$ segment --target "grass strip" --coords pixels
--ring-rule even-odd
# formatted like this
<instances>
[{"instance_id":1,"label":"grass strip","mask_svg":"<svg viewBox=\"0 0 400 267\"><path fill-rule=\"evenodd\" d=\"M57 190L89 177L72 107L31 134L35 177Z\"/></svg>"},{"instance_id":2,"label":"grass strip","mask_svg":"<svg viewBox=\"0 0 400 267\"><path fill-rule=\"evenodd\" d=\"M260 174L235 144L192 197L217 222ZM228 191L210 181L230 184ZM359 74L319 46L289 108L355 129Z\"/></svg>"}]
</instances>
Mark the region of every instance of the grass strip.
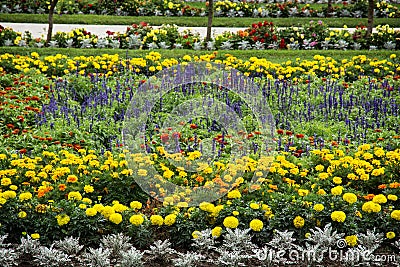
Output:
<instances>
[{"instance_id":1,"label":"grass strip","mask_svg":"<svg viewBox=\"0 0 400 267\"><path fill-rule=\"evenodd\" d=\"M143 21L155 26L163 24L175 24L179 26L196 27L207 27L207 17L182 17L134 16L121 16L99 15L55 15L54 19L54 23L59 24L71 24L94 25L130 25L134 23L138 24ZM266 20L274 22L279 27L289 27L294 25L307 23L311 20L321 20L330 27L343 27L344 24L350 27L354 27L367 24L367 19L351 18L264 18L234 18L216 17L213 21L213 27L248 27L253 23ZM28 21L31 23L48 23L48 15L44 14L0 14L0 22L25 23ZM392 27L400 27L400 20L387 18L374 18L374 25L383 25L387 24Z\"/></svg>"}]
</instances>

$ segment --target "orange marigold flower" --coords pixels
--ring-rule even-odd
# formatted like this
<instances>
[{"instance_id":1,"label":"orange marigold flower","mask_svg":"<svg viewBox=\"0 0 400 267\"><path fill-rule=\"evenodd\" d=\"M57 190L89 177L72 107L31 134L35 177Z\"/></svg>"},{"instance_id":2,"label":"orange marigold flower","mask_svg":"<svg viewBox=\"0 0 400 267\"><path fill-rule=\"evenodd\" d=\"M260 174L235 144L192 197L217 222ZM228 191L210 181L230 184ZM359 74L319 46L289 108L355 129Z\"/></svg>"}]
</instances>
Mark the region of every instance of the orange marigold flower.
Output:
<instances>
[{"instance_id":1,"label":"orange marigold flower","mask_svg":"<svg viewBox=\"0 0 400 267\"><path fill-rule=\"evenodd\" d=\"M196 181L200 183L204 181L204 178L202 176L198 175L196 178Z\"/></svg>"},{"instance_id":2,"label":"orange marigold flower","mask_svg":"<svg viewBox=\"0 0 400 267\"><path fill-rule=\"evenodd\" d=\"M378 186L378 189L386 189L387 188L386 184L382 184Z\"/></svg>"},{"instance_id":3,"label":"orange marigold flower","mask_svg":"<svg viewBox=\"0 0 400 267\"><path fill-rule=\"evenodd\" d=\"M64 184L60 184L58 187L60 191L65 191L67 186Z\"/></svg>"},{"instance_id":4,"label":"orange marigold flower","mask_svg":"<svg viewBox=\"0 0 400 267\"><path fill-rule=\"evenodd\" d=\"M399 188L400 187L400 183L398 182L392 182L394 183L390 183L389 186L391 188Z\"/></svg>"},{"instance_id":5,"label":"orange marigold flower","mask_svg":"<svg viewBox=\"0 0 400 267\"><path fill-rule=\"evenodd\" d=\"M372 200L373 199L375 195L373 194L369 194L365 196L362 197L366 200Z\"/></svg>"}]
</instances>

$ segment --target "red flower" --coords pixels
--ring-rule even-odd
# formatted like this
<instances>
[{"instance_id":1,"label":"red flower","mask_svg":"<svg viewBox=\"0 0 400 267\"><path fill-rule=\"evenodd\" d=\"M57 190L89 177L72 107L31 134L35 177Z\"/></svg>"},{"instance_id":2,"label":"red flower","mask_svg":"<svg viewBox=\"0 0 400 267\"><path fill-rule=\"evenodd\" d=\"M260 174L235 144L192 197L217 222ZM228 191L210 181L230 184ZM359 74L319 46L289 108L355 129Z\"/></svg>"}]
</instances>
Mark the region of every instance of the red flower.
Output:
<instances>
[{"instance_id":1,"label":"red flower","mask_svg":"<svg viewBox=\"0 0 400 267\"><path fill-rule=\"evenodd\" d=\"M286 135L291 136L292 134L292 132L290 131L286 131Z\"/></svg>"},{"instance_id":2,"label":"red flower","mask_svg":"<svg viewBox=\"0 0 400 267\"><path fill-rule=\"evenodd\" d=\"M178 138L178 140L181 136L181 133L179 132L174 132L172 135L173 138Z\"/></svg>"},{"instance_id":3,"label":"red flower","mask_svg":"<svg viewBox=\"0 0 400 267\"><path fill-rule=\"evenodd\" d=\"M190 128L192 129L196 129L198 126L195 124L190 124Z\"/></svg>"},{"instance_id":4,"label":"red flower","mask_svg":"<svg viewBox=\"0 0 400 267\"><path fill-rule=\"evenodd\" d=\"M281 39L279 47L282 49L285 48L286 45L284 40L282 37Z\"/></svg>"},{"instance_id":5,"label":"red flower","mask_svg":"<svg viewBox=\"0 0 400 267\"><path fill-rule=\"evenodd\" d=\"M17 116L17 118L20 122L24 122L24 117L22 115L18 115L20 116Z\"/></svg>"},{"instance_id":6,"label":"red flower","mask_svg":"<svg viewBox=\"0 0 400 267\"><path fill-rule=\"evenodd\" d=\"M277 133L281 135L284 133L284 130L280 129L279 130L278 128Z\"/></svg>"},{"instance_id":7,"label":"red flower","mask_svg":"<svg viewBox=\"0 0 400 267\"><path fill-rule=\"evenodd\" d=\"M303 134L302 134L296 134L296 137L300 139L305 137L304 136Z\"/></svg>"},{"instance_id":8,"label":"red flower","mask_svg":"<svg viewBox=\"0 0 400 267\"><path fill-rule=\"evenodd\" d=\"M169 135L167 133L163 133L162 135L161 133L160 139L161 137L161 141L165 143L168 142L169 138Z\"/></svg>"},{"instance_id":9,"label":"red flower","mask_svg":"<svg viewBox=\"0 0 400 267\"><path fill-rule=\"evenodd\" d=\"M24 154L28 151L24 148L22 149L21 149L18 151L22 154Z\"/></svg>"}]
</instances>

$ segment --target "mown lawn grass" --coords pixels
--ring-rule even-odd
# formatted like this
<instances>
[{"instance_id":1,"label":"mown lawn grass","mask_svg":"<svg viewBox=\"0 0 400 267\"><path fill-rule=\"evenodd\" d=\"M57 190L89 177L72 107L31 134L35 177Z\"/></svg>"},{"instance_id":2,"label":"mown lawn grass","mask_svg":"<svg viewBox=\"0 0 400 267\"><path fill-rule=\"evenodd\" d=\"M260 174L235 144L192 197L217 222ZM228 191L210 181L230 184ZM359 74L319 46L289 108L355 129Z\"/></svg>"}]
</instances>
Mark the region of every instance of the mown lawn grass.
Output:
<instances>
[{"instance_id":1,"label":"mown lawn grass","mask_svg":"<svg viewBox=\"0 0 400 267\"><path fill-rule=\"evenodd\" d=\"M107 25L130 25L134 23L138 24L143 21L149 23L150 25L175 24L179 26L198 27L203 27L207 26L207 17L179 17L139 16L135 17L131 16L88 15L55 15L54 19L54 23L58 24ZM214 17L213 24L214 27L248 27L253 23L266 20L274 22L279 27L287 27L299 24L307 23L311 20L321 20L331 27L341 27L346 24L349 28L367 24L367 19L343 18L270 18L236 18ZM0 14L0 22L27 23L48 23L48 16L45 14ZM380 18L375 18L374 25L387 24L392 27L400 27L400 19Z\"/></svg>"},{"instance_id":2,"label":"mown lawn grass","mask_svg":"<svg viewBox=\"0 0 400 267\"><path fill-rule=\"evenodd\" d=\"M225 54L230 54L240 59L247 60L251 57L265 58L270 61L276 63L283 63L283 62L296 60L296 58L311 60L316 55L330 56L331 57L338 61L360 55L365 55L371 58L375 58L380 59L388 57L395 52L384 50L370 51L364 50L358 51L350 50L344 51L334 50L336 51L328 50L243 50L221 50L217 52L217 57L224 57ZM0 54L7 53L18 55L28 55L33 52L38 52L40 56L45 56L59 54L67 55L71 57L78 56L95 56L105 54L119 54L122 59L127 57L131 58L142 57L149 53L149 50L134 50L112 49L83 49L61 48L32 48L10 47L0 47ZM163 58L180 58L185 55L198 56L213 53L213 51L176 50L163 50L151 50L161 53Z\"/></svg>"}]
</instances>

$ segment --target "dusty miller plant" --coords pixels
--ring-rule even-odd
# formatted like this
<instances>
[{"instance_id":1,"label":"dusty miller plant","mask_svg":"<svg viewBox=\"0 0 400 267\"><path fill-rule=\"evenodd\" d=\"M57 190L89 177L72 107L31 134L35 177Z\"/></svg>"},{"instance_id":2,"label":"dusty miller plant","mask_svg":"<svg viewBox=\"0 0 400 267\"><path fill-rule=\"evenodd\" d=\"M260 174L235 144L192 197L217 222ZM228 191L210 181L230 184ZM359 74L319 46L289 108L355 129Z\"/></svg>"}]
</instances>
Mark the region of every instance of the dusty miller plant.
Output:
<instances>
[{"instance_id":1,"label":"dusty miller plant","mask_svg":"<svg viewBox=\"0 0 400 267\"><path fill-rule=\"evenodd\" d=\"M18 260L18 255L15 251L14 249L10 248L10 244L5 244L4 241L7 237L9 235L4 235L0 236L0 266L7 267L9 267L17 265L16 262L17 258Z\"/></svg>"},{"instance_id":2,"label":"dusty miller plant","mask_svg":"<svg viewBox=\"0 0 400 267\"><path fill-rule=\"evenodd\" d=\"M326 225L325 225L324 229L318 228L320 227L315 227L315 229L310 229L311 235L308 239L311 243L318 244L321 248L322 249L327 249L331 247L336 247L337 243L337 241L343 238L344 234L345 233L337 233L335 230L334 232L330 223Z\"/></svg>"},{"instance_id":3,"label":"dusty miller plant","mask_svg":"<svg viewBox=\"0 0 400 267\"><path fill-rule=\"evenodd\" d=\"M250 229L246 229L242 230L237 228L234 231L228 228L227 227L226 231L221 249L229 251L235 250L237 251L241 251L242 253L247 252L248 252L257 247L251 242L252 237L253 236L248 233L252 230Z\"/></svg>"},{"instance_id":4,"label":"dusty miller plant","mask_svg":"<svg viewBox=\"0 0 400 267\"><path fill-rule=\"evenodd\" d=\"M199 231L198 237L193 239L192 238L193 242L192 246L198 251L201 252L207 252L213 250L215 250L216 240L216 238L212 236L212 232L211 229L206 229L200 232Z\"/></svg>"},{"instance_id":5,"label":"dusty miller plant","mask_svg":"<svg viewBox=\"0 0 400 267\"><path fill-rule=\"evenodd\" d=\"M246 266L245 261L246 263L248 259L252 258L251 251L257 247L251 242L252 235L249 235L250 229L246 229L242 230L237 228L234 231L228 228L224 236L223 245L215 250L219 253L218 263L223 266Z\"/></svg>"},{"instance_id":6,"label":"dusty miller plant","mask_svg":"<svg viewBox=\"0 0 400 267\"><path fill-rule=\"evenodd\" d=\"M251 256L242 252L238 250L229 251L223 250L218 250L220 254L217 261L218 262L218 266L225 266L234 267L243 266L247 266L245 262L249 259L251 258Z\"/></svg>"},{"instance_id":7,"label":"dusty miller plant","mask_svg":"<svg viewBox=\"0 0 400 267\"><path fill-rule=\"evenodd\" d=\"M198 266L198 264L206 257L198 253L189 251L185 253L187 254L179 253L178 254L178 258L172 260L173 265L177 267L193 267Z\"/></svg>"},{"instance_id":8,"label":"dusty miller plant","mask_svg":"<svg viewBox=\"0 0 400 267\"><path fill-rule=\"evenodd\" d=\"M27 238L21 238L21 243L17 248L16 250L19 255L20 258L27 260L32 260L34 255L36 255L39 251L40 247L40 243L39 240L35 239L33 239L29 236L25 237Z\"/></svg>"},{"instance_id":9,"label":"dusty miller plant","mask_svg":"<svg viewBox=\"0 0 400 267\"><path fill-rule=\"evenodd\" d=\"M129 250L121 252L121 260L119 264L116 266L121 267L142 267L143 265L142 260L144 252L142 252L133 247L129 249Z\"/></svg>"},{"instance_id":10,"label":"dusty miller plant","mask_svg":"<svg viewBox=\"0 0 400 267\"><path fill-rule=\"evenodd\" d=\"M54 247L62 251L68 255L73 256L74 256L78 255L81 250L83 249L83 245L80 245L79 243L79 239L77 238L71 237L67 237L62 240L56 241L54 243Z\"/></svg>"},{"instance_id":11,"label":"dusty miller plant","mask_svg":"<svg viewBox=\"0 0 400 267\"><path fill-rule=\"evenodd\" d=\"M372 252L379 248L383 240L384 235L381 233L375 233L375 228L374 230L370 230L368 229L366 234L361 233L357 235L358 239L358 243L363 246L365 247Z\"/></svg>"},{"instance_id":12,"label":"dusty miller plant","mask_svg":"<svg viewBox=\"0 0 400 267\"><path fill-rule=\"evenodd\" d=\"M111 250L100 247L100 248L96 249L92 248L88 248L88 251L83 253L82 256L81 261L85 264L87 264L83 266L92 267L109 267L111 266L110 259L111 254Z\"/></svg>"},{"instance_id":13,"label":"dusty miller plant","mask_svg":"<svg viewBox=\"0 0 400 267\"><path fill-rule=\"evenodd\" d=\"M49 267L63 267L72 266L70 256L65 253L64 252L54 248L53 245L49 248L44 246L40 246L37 252L33 257L34 258L33 262L38 266Z\"/></svg>"},{"instance_id":14,"label":"dusty miller plant","mask_svg":"<svg viewBox=\"0 0 400 267\"><path fill-rule=\"evenodd\" d=\"M100 246L106 249L110 249L111 254L110 256L114 259L119 259L121 256L121 252L123 252L128 250L133 246L129 243L130 241L130 237L126 236L125 236L121 233L117 234L113 234L105 236L100 240L101 244Z\"/></svg>"},{"instance_id":15,"label":"dusty miller plant","mask_svg":"<svg viewBox=\"0 0 400 267\"><path fill-rule=\"evenodd\" d=\"M150 255L150 258L159 262L160 261L164 263L166 263L170 262L170 257L175 254L176 254L176 251L170 247L172 245L171 244L168 239L167 239L163 241L159 240L154 242L153 245L150 245L150 250L146 250L145 253Z\"/></svg>"}]
</instances>

